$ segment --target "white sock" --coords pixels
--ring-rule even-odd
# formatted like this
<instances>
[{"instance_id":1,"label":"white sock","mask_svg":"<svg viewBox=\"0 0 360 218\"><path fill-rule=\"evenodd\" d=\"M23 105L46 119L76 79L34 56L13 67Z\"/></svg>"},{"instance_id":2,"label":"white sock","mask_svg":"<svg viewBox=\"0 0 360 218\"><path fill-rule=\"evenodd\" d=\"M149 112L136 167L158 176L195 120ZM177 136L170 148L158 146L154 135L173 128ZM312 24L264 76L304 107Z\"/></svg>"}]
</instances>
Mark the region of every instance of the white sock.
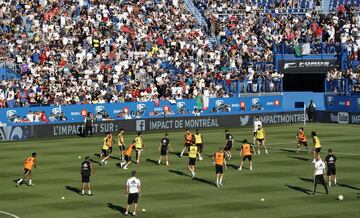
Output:
<instances>
[{"instance_id":1,"label":"white sock","mask_svg":"<svg viewBox=\"0 0 360 218\"><path fill-rule=\"evenodd\" d=\"M166 165L169 165L169 163L170 162L166 161Z\"/></svg>"},{"instance_id":2,"label":"white sock","mask_svg":"<svg viewBox=\"0 0 360 218\"><path fill-rule=\"evenodd\" d=\"M134 217L136 214L135 210L133 213Z\"/></svg>"},{"instance_id":3,"label":"white sock","mask_svg":"<svg viewBox=\"0 0 360 218\"><path fill-rule=\"evenodd\" d=\"M161 164L161 159L159 159L158 164Z\"/></svg>"},{"instance_id":4,"label":"white sock","mask_svg":"<svg viewBox=\"0 0 360 218\"><path fill-rule=\"evenodd\" d=\"M330 182L329 180L328 185L331 186L331 181Z\"/></svg>"},{"instance_id":5,"label":"white sock","mask_svg":"<svg viewBox=\"0 0 360 218\"><path fill-rule=\"evenodd\" d=\"M32 180L30 178L29 183L29 185L32 185Z\"/></svg>"},{"instance_id":6,"label":"white sock","mask_svg":"<svg viewBox=\"0 0 360 218\"><path fill-rule=\"evenodd\" d=\"M88 194L91 195L91 190L90 191L89 189Z\"/></svg>"},{"instance_id":7,"label":"white sock","mask_svg":"<svg viewBox=\"0 0 360 218\"><path fill-rule=\"evenodd\" d=\"M81 193L84 194L85 192L83 189Z\"/></svg>"},{"instance_id":8,"label":"white sock","mask_svg":"<svg viewBox=\"0 0 360 218\"><path fill-rule=\"evenodd\" d=\"M250 170L252 170L252 166L250 166Z\"/></svg>"},{"instance_id":9,"label":"white sock","mask_svg":"<svg viewBox=\"0 0 360 218\"><path fill-rule=\"evenodd\" d=\"M184 155L182 154L185 152L181 152L180 157Z\"/></svg>"},{"instance_id":10,"label":"white sock","mask_svg":"<svg viewBox=\"0 0 360 218\"><path fill-rule=\"evenodd\" d=\"M334 181L335 186L337 182L335 178Z\"/></svg>"},{"instance_id":11,"label":"white sock","mask_svg":"<svg viewBox=\"0 0 360 218\"><path fill-rule=\"evenodd\" d=\"M222 184L222 179L221 180L220 178L219 183Z\"/></svg>"},{"instance_id":12,"label":"white sock","mask_svg":"<svg viewBox=\"0 0 360 218\"><path fill-rule=\"evenodd\" d=\"M219 179L218 180L217 178L216 183L219 184Z\"/></svg>"},{"instance_id":13,"label":"white sock","mask_svg":"<svg viewBox=\"0 0 360 218\"><path fill-rule=\"evenodd\" d=\"M19 178L18 183L20 183L24 180L22 179L20 179Z\"/></svg>"}]
</instances>

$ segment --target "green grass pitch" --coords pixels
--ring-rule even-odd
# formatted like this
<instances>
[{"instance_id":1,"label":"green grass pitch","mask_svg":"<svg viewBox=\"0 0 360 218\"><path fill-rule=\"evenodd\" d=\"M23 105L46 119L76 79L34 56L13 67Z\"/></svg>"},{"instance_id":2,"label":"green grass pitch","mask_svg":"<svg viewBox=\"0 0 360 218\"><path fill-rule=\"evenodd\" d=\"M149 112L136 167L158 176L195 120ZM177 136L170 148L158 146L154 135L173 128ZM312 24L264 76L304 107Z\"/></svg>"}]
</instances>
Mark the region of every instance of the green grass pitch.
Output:
<instances>
[{"instance_id":1,"label":"green grass pitch","mask_svg":"<svg viewBox=\"0 0 360 218\"><path fill-rule=\"evenodd\" d=\"M317 131L323 146L322 154L323 158L328 148L333 148L338 159L337 171L338 177L338 186L330 188L330 194L325 196L323 187L319 186L316 196L307 195L313 189L311 180L313 167L311 155L305 152L297 154L287 149L296 149L295 134L300 124L290 124L288 125L265 126L270 155L263 154L254 157L254 170L236 171L240 161L239 152L240 142L236 143L232 151L234 159L230 161L224 177L224 187L218 188L211 183L215 181L215 173L210 156L224 143L224 129L202 130L205 142L204 153L206 157L196 165L197 181L192 181L190 177L180 174L184 173L190 175L187 169L187 157L179 158L174 154L170 154L170 166L158 166L153 162L158 160L159 152L157 148L164 133L144 133L143 137L146 146L143 153L141 166L131 165L127 171L118 167L119 150L116 146L107 167L101 167L94 163L96 173L92 178L94 196L80 196L76 191L80 186L80 164L86 154L90 155L92 159L98 161L98 157L93 154L100 152L103 137L82 138L76 137L1 143L0 162L0 211L11 213L21 218L110 218L123 216L121 212L125 206L124 185L130 174L131 170L136 169L142 184L143 195L140 199L138 217L170 218L175 217L277 217L307 218L312 217L357 217L360 211L360 173L359 169L360 151L359 140L360 142L359 125L309 124L304 128L309 139L311 130ZM38 167L34 170L33 187L23 185L16 189L14 180L23 174L22 161L34 151L38 152ZM169 131L171 144L175 152L180 152L183 145L183 131ZM252 139L251 128L232 128L231 132L236 140ZM125 139L127 144L134 138L134 134L126 134ZM345 197L343 201L335 200L340 193ZM11 216L0 213L1 218ZM147 212L141 212L144 207ZM266 201L259 201L262 197ZM244 166L248 166L247 161Z\"/></svg>"}]
</instances>

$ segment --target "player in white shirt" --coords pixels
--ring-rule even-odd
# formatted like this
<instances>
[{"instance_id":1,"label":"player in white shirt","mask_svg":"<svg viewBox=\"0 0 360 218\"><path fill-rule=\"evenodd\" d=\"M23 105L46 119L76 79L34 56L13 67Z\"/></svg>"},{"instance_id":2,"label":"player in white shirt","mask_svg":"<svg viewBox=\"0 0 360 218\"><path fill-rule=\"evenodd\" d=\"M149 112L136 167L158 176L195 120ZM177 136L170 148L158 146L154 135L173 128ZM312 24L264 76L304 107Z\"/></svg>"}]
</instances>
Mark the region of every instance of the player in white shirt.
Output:
<instances>
[{"instance_id":1,"label":"player in white shirt","mask_svg":"<svg viewBox=\"0 0 360 218\"><path fill-rule=\"evenodd\" d=\"M130 205L134 203L134 207L133 216L136 216L136 212L138 204L138 199L141 195L141 187L140 189L141 184L140 180L137 178L136 177L136 171L132 171L132 177L127 180L125 191L125 195L127 198L128 199L126 208L125 215L128 215L128 213Z\"/></svg>"},{"instance_id":2,"label":"player in white shirt","mask_svg":"<svg viewBox=\"0 0 360 218\"><path fill-rule=\"evenodd\" d=\"M255 146L256 140L256 133L258 129L259 126L262 126L262 122L260 120L259 116L256 116L253 123L253 143Z\"/></svg>"},{"instance_id":3,"label":"player in white shirt","mask_svg":"<svg viewBox=\"0 0 360 218\"><path fill-rule=\"evenodd\" d=\"M324 177L326 165L325 164L322 160L319 154L317 154L316 157L316 161L314 165L314 171L313 175L314 181L314 186L313 191L311 195L314 195L316 191L317 184L319 184L319 183L323 185L326 192L326 194L328 194L328 190Z\"/></svg>"}]
</instances>

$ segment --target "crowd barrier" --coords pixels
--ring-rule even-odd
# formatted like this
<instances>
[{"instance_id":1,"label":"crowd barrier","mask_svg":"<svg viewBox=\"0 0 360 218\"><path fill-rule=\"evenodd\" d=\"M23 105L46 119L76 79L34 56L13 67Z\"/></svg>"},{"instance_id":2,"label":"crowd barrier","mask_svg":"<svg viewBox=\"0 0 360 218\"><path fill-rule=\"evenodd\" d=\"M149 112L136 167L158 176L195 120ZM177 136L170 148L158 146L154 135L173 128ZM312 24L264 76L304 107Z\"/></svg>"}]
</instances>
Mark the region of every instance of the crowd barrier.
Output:
<instances>
[{"instance_id":1,"label":"crowd barrier","mask_svg":"<svg viewBox=\"0 0 360 218\"><path fill-rule=\"evenodd\" d=\"M342 111L349 112L360 112L360 95L344 96L346 95L338 95L326 94L328 95L324 95L324 99L326 112L327 111L333 111L344 112Z\"/></svg>"},{"instance_id":2,"label":"crowd barrier","mask_svg":"<svg viewBox=\"0 0 360 218\"><path fill-rule=\"evenodd\" d=\"M139 131L143 132L154 131L170 131L175 129L198 128L226 128L244 126L252 126L255 116L260 116L260 119L264 125L291 123L302 123L306 118L303 111L294 111L292 112L255 113L236 114L238 115L216 115L189 117L172 117L160 119L152 118L142 119L122 120L96 121L93 126L93 130L94 134L104 134L107 132L118 132L122 128L126 129L127 132L134 132ZM60 136L82 136L83 132L83 122L76 122L74 123L61 123L41 125L23 126L4 126L0 127L0 140L22 140L34 138L48 138Z\"/></svg>"},{"instance_id":3,"label":"crowd barrier","mask_svg":"<svg viewBox=\"0 0 360 218\"><path fill-rule=\"evenodd\" d=\"M6 125L30 125L48 123L79 122L83 121L85 115L89 112L93 113L97 121L106 120L116 120L148 118L158 118L184 116L217 115L222 115L262 111L279 111L283 110L282 104L283 98L281 94L277 96L264 96L233 98L204 98L181 100L171 101L147 102L136 102L97 104L58 106L39 106L11 108L4 108L0 109L0 113L5 115L0 117L0 122ZM46 121L34 122L29 122L27 118L32 113L44 113L46 116Z\"/></svg>"}]
</instances>

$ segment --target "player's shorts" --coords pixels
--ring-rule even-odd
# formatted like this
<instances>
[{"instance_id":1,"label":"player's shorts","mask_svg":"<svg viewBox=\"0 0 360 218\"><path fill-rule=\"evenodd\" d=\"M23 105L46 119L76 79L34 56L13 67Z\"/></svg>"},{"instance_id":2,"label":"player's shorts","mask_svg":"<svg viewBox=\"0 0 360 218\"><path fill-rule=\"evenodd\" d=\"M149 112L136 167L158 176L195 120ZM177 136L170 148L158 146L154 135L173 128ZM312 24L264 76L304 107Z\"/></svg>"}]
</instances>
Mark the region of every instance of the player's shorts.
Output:
<instances>
[{"instance_id":1,"label":"player's shorts","mask_svg":"<svg viewBox=\"0 0 360 218\"><path fill-rule=\"evenodd\" d=\"M317 148L314 148L314 150L316 153L320 153L321 149L321 147Z\"/></svg>"},{"instance_id":2,"label":"player's shorts","mask_svg":"<svg viewBox=\"0 0 360 218\"><path fill-rule=\"evenodd\" d=\"M201 143L200 143L196 144L196 145L198 149L199 153L202 153L203 149L203 144Z\"/></svg>"},{"instance_id":3,"label":"player's shorts","mask_svg":"<svg viewBox=\"0 0 360 218\"><path fill-rule=\"evenodd\" d=\"M105 157L109 156L109 149L102 149L102 153Z\"/></svg>"},{"instance_id":4,"label":"player's shorts","mask_svg":"<svg viewBox=\"0 0 360 218\"><path fill-rule=\"evenodd\" d=\"M188 147L187 148L191 146L191 142L187 143L189 142L185 142L184 147Z\"/></svg>"},{"instance_id":5,"label":"player's shorts","mask_svg":"<svg viewBox=\"0 0 360 218\"><path fill-rule=\"evenodd\" d=\"M24 168L24 175L27 175L31 174L32 171L30 169Z\"/></svg>"},{"instance_id":6,"label":"player's shorts","mask_svg":"<svg viewBox=\"0 0 360 218\"><path fill-rule=\"evenodd\" d=\"M122 151L126 150L125 149L125 145L118 145L119 149Z\"/></svg>"},{"instance_id":7,"label":"player's shorts","mask_svg":"<svg viewBox=\"0 0 360 218\"><path fill-rule=\"evenodd\" d=\"M232 147L232 145L230 144L226 144L224 148L224 151L230 151Z\"/></svg>"},{"instance_id":8,"label":"player's shorts","mask_svg":"<svg viewBox=\"0 0 360 218\"><path fill-rule=\"evenodd\" d=\"M161 149L160 151L160 155L163 156L164 156L168 154L168 150L166 149Z\"/></svg>"},{"instance_id":9,"label":"player's shorts","mask_svg":"<svg viewBox=\"0 0 360 218\"><path fill-rule=\"evenodd\" d=\"M130 193L128 196L128 204L138 203L139 194L137 193Z\"/></svg>"},{"instance_id":10,"label":"player's shorts","mask_svg":"<svg viewBox=\"0 0 360 218\"><path fill-rule=\"evenodd\" d=\"M258 139L259 138L255 139L258 140L256 141L262 144L264 140L265 139Z\"/></svg>"},{"instance_id":11,"label":"player's shorts","mask_svg":"<svg viewBox=\"0 0 360 218\"><path fill-rule=\"evenodd\" d=\"M298 141L298 144L301 145L305 146L306 148L308 146L307 141Z\"/></svg>"},{"instance_id":12,"label":"player's shorts","mask_svg":"<svg viewBox=\"0 0 360 218\"><path fill-rule=\"evenodd\" d=\"M90 174L86 173L84 174L82 174L82 183L89 183L90 181Z\"/></svg>"},{"instance_id":13,"label":"player's shorts","mask_svg":"<svg viewBox=\"0 0 360 218\"><path fill-rule=\"evenodd\" d=\"M223 169L225 168L221 165L216 164L215 167L216 174L223 174Z\"/></svg>"},{"instance_id":14,"label":"player's shorts","mask_svg":"<svg viewBox=\"0 0 360 218\"><path fill-rule=\"evenodd\" d=\"M188 165L191 166L195 166L196 162L196 158L189 158L189 160Z\"/></svg>"},{"instance_id":15,"label":"player's shorts","mask_svg":"<svg viewBox=\"0 0 360 218\"><path fill-rule=\"evenodd\" d=\"M126 162L130 162L131 160L131 156L125 155L124 159L125 159Z\"/></svg>"},{"instance_id":16,"label":"player's shorts","mask_svg":"<svg viewBox=\"0 0 360 218\"><path fill-rule=\"evenodd\" d=\"M336 168L334 167L329 167L327 170L327 176L332 176L336 175Z\"/></svg>"},{"instance_id":17,"label":"player's shorts","mask_svg":"<svg viewBox=\"0 0 360 218\"><path fill-rule=\"evenodd\" d=\"M242 160L245 161L247 159L250 161L252 161L252 155L245 155Z\"/></svg>"}]
</instances>

